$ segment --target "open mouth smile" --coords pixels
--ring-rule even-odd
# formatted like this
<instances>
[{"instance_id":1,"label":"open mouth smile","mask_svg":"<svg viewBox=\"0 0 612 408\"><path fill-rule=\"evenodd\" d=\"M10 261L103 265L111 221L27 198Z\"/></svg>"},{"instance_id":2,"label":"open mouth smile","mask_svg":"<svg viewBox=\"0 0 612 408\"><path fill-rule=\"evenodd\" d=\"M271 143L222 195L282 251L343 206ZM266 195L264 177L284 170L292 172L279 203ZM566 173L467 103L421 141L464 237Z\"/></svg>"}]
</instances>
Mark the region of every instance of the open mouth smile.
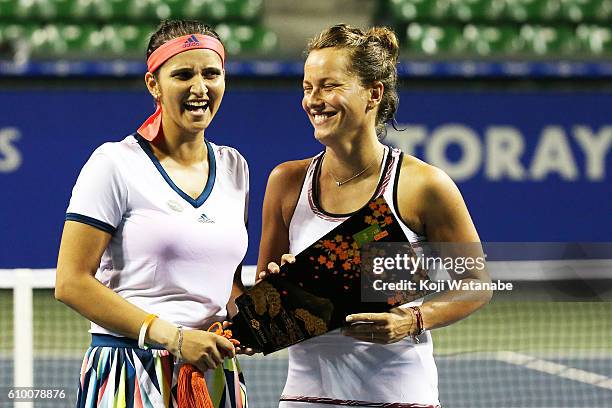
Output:
<instances>
[{"instance_id":1,"label":"open mouth smile","mask_svg":"<svg viewBox=\"0 0 612 408\"><path fill-rule=\"evenodd\" d=\"M336 115L336 112L322 112L318 113L312 114L314 124L317 125L321 125L326 123L332 117Z\"/></svg>"},{"instance_id":2,"label":"open mouth smile","mask_svg":"<svg viewBox=\"0 0 612 408\"><path fill-rule=\"evenodd\" d=\"M185 111L186 110L195 114L203 114L208 107L209 105L209 101L188 101L183 104Z\"/></svg>"}]
</instances>

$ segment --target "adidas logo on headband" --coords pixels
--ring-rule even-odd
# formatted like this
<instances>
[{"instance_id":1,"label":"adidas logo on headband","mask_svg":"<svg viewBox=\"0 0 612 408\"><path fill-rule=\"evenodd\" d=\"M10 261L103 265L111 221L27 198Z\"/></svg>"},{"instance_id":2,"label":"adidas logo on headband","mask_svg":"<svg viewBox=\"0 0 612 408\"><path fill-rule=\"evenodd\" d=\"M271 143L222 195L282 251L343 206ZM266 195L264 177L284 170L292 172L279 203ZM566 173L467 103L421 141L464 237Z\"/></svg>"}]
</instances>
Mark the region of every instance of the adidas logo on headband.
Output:
<instances>
[{"instance_id":1,"label":"adidas logo on headband","mask_svg":"<svg viewBox=\"0 0 612 408\"><path fill-rule=\"evenodd\" d=\"M198 40L195 36L196 35L193 35L187 39L183 44L183 48L191 47L196 46L200 46L200 42Z\"/></svg>"}]
</instances>

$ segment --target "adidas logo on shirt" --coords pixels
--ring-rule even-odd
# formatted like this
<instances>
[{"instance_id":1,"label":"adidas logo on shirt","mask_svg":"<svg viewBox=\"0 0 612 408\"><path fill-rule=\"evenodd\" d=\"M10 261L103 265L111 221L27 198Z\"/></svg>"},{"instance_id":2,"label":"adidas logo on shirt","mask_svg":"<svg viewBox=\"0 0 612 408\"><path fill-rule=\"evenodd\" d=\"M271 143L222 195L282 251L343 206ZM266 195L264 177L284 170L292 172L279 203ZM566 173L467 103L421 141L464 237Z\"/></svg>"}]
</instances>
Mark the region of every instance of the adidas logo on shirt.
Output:
<instances>
[{"instance_id":1,"label":"adidas logo on shirt","mask_svg":"<svg viewBox=\"0 0 612 408\"><path fill-rule=\"evenodd\" d=\"M203 213L203 215L202 213L198 219L198 222L203 223L214 223L214 221L213 220L209 218Z\"/></svg>"}]
</instances>

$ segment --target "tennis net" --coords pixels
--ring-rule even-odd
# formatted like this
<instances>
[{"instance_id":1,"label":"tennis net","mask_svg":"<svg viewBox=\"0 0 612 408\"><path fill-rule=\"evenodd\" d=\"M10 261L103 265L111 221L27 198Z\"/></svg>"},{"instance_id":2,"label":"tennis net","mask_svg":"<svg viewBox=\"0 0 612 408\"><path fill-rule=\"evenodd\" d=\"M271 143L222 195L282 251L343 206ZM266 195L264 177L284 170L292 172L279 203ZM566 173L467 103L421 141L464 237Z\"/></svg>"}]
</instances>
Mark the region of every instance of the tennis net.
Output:
<instances>
[{"instance_id":1,"label":"tennis net","mask_svg":"<svg viewBox=\"0 0 612 408\"><path fill-rule=\"evenodd\" d=\"M560 271L556 279L539 280L536 273L521 273L524 300L517 301L498 296L486 307L464 320L445 328L433 331L441 404L445 407L612 407L612 302L602 300L601 292L611 293L612 287L609 277L602 276L601 270L610 272L612 262L605 261L598 267L599 273L586 280L569 279ZM67 398L62 400L35 401L34 407L69 407L75 404L78 377L82 356L89 343L88 321L55 300L53 294L54 270L0 270L0 389L5 390L14 385L29 381L33 387L61 388L66 390ZM248 386L250 406L256 408L275 408L286 377L288 355L283 351L264 356L240 357ZM16 370L31 341L31 368L31 378L21 370ZM518 263L489 266L514 272L534 268ZM12 407L12 403L0 398L0 407ZM28 314L25 302L31 301L31 319ZM31 299L27 295L27 286L31 291ZM30 329L32 340L26 337Z\"/></svg>"}]
</instances>

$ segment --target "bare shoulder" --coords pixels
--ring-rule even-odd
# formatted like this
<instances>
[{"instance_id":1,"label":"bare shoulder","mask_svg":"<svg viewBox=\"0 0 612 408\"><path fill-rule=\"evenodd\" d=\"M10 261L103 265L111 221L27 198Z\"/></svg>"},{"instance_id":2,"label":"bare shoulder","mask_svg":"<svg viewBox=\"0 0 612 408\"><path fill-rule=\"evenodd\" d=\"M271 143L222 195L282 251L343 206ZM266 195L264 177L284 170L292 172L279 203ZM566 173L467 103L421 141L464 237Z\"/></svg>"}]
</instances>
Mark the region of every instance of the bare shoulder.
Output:
<instances>
[{"instance_id":1,"label":"bare shoulder","mask_svg":"<svg viewBox=\"0 0 612 408\"><path fill-rule=\"evenodd\" d=\"M463 200L454 182L444 171L417 158L406 154L403 159L398 182L396 189L398 209L401 218L412 230L421 235L428 235L428 226L432 226L432 217L440 218L437 214L463 205Z\"/></svg>"},{"instance_id":2,"label":"bare shoulder","mask_svg":"<svg viewBox=\"0 0 612 408\"><path fill-rule=\"evenodd\" d=\"M299 160L289 161L280 164L275 167L270 174L268 183L280 184L287 186L291 186L297 183L300 185L304 178L308 167L312 159L313 158Z\"/></svg>"},{"instance_id":3,"label":"bare shoulder","mask_svg":"<svg viewBox=\"0 0 612 408\"><path fill-rule=\"evenodd\" d=\"M284 224L287 229L293 215L307 171L309 165L312 159L297 160L285 162L275 167L269 175L264 202L264 215L269 211L279 214L282 218Z\"/></svg>"},{"instance_id":4,"label":"bare shoulder","mask_svg":"<svg viewBox=\"0 0 612 408\"><path fill-rule=\"evenodd\" d=\"M427 163L413 156L405 155L402 164L399 182L403 190L407 190L413 194L424 199L433 198L437 196L458 193L458 190L453 180L441 169Z\"/></svg>"},{"instance_id":5,"label":"bare shoulder","mask_svg":"<svg viewBox=\"0 0 612 408\"><path fill-rule=\"evenodd\" d=\"M474 225L460 191L452 179L442 170L411 156L406 155L402 164L398 188L398 199L399 211L406 223L420 233L427 236L431 240L439 242L478 242L479 238Z\"/></svg>"}]
</instances>

